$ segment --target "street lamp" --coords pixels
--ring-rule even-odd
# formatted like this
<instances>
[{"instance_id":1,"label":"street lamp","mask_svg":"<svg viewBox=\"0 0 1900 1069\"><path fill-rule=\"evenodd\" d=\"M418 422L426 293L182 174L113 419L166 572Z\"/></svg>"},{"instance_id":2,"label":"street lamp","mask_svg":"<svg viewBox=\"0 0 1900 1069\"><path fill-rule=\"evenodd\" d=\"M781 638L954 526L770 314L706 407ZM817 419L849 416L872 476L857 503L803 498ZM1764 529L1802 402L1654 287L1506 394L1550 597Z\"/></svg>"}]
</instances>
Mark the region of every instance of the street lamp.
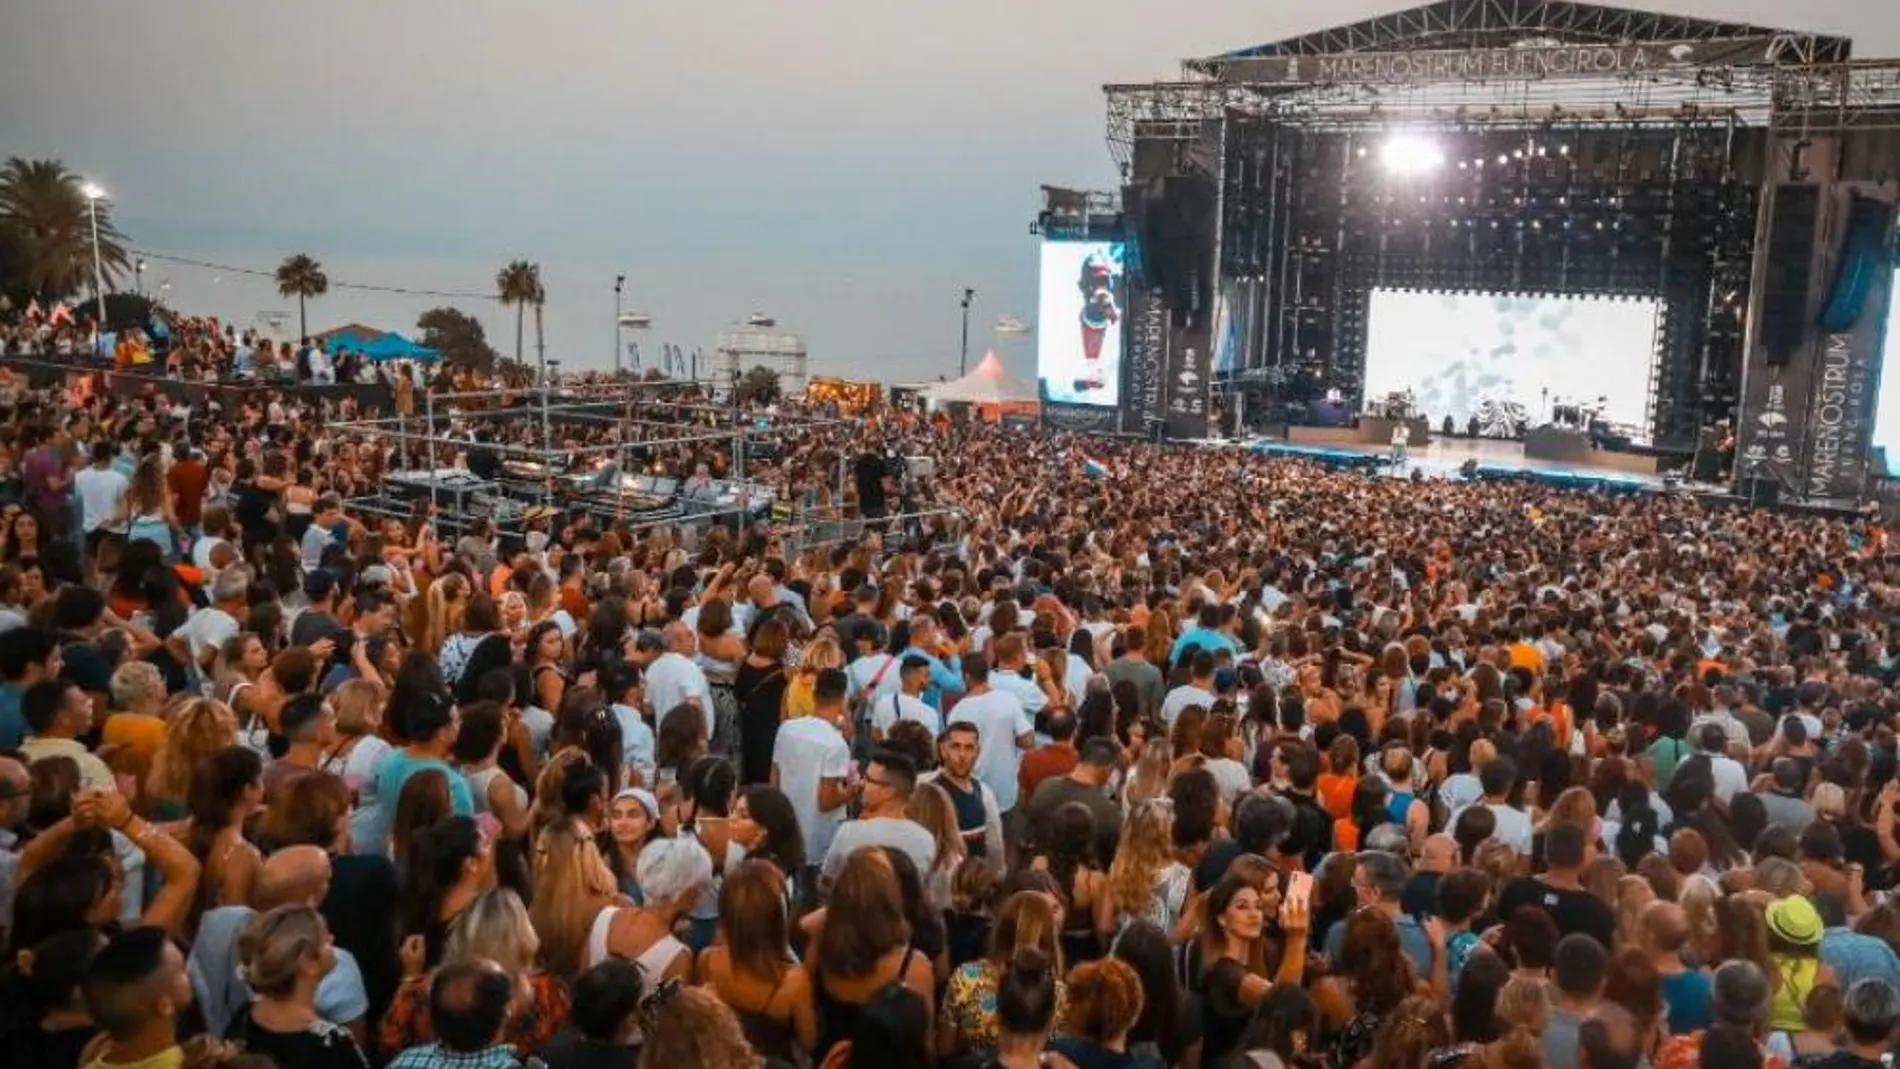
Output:
<instances>
[{"instance_id":1,"label":"street lamp","mask_svg":"<svg viewBox=\"0 0 1900 1069\"><path fill-rule=\"evenodd\" d=\"M968 351L969 347L969 321L970 311L975 291L971 288L965 288L961 297L962 320L962 337L959 368L959 378L966 373Z\"/></svg>"},{"instance_id":2,"label":"street lamp","mask_svg":"<svg viewBox=\"0 0 1900 1069\"><path fill-rule=\"evenodd\" d=\"M107 195L104 189L95 183L87 182L79 189L87 201L91 232L91 245L95 290L97 302L99 330L103 331L106 326L105 293L99 239L97 204Z\"/></svg>"},{"instance_id":3,"label":"street lamp","mask_svg":"<svg viewBox=\"0 0 1900 1069\"><path fill-rule=\"evenodd\" d=\"M622 295L626 278L625 274L618 274L614 285L615 305L615 332L613 358L613 369L617 378L621 370L621 311Z\"/></svg>"}]
</instances>

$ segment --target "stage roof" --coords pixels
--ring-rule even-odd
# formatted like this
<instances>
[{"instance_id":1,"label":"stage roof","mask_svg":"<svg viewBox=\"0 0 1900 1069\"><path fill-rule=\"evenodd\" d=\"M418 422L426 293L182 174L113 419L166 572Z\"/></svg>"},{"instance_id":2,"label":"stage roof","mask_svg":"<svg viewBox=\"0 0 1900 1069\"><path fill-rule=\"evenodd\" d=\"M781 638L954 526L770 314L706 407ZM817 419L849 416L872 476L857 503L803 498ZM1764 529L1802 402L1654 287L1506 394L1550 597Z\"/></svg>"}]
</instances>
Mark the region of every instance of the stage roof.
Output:
<instances>
[{"instance_id":1,"label":"stage roof","mask_svg":"<svg viewBox=\"0 0 1900 1069\"><path fill-rule=\"evenodd\" d=\"M1771 38L1780 43L1773 56L1776 62L1814 63L1841 62L1851 58L1851 41L1844 37L1560 0L1443 0L1349 24L1187 62L1188 68L1205 71L1227 60L1269 56L1315 56L1377 51L1454 50L1571 44L1685 43Z\"/></svg>"}]
</instances>

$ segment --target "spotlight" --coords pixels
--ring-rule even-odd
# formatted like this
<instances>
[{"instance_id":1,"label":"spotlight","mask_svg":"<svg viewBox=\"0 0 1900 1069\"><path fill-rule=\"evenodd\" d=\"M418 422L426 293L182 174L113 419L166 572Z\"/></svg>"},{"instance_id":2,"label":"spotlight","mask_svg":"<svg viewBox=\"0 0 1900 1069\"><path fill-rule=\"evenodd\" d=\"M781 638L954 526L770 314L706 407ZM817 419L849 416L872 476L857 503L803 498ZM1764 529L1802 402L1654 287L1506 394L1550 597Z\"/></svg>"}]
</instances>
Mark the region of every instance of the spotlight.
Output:
<instances>
[{"instance_id":1,"label":"spotlight","mask_svg":"<svg viewBox=\"0 0 1900 1069\"><path fill-rule=\"evenodd\" d=\"M1382 163L1388 171L1401 174L1414 174L1435 170L1444 164L1445 156L1441 148L1421 136L1406 134L1394 134L1381 148L1380 156Z\"/></svg>"}]
</instances>

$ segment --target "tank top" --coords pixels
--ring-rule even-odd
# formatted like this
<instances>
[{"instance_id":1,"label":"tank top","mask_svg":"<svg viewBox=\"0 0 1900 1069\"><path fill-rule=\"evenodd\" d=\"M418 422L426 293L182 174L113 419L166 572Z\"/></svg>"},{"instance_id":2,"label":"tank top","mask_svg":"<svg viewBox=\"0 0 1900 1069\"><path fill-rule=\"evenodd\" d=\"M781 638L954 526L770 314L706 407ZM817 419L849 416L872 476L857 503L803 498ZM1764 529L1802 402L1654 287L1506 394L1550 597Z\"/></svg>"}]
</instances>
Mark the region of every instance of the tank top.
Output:
<instances>
[{"instance_id":1,"label":"tank top","mask_svg":"<svg viewBox=\"0 0 1900 1069\"><path fill-rule=\"evenodd\" d=\"M813 1055L813 1063L822 1063L833 1046L852 1037L858 1016L863 1012L864 1004L843 1001L830 994L822 973L814 973L813 980L816 1006L820 1017L819 1041ZM917 952L914 947L908 946L896 974L895 982L902 983Z\"/></svg>"},{"instance_id":2,"label":"tank top","mask_svg":"<svg viewBox=\"0 0 1900 1069\"><path fill-rule=\"evenodd\" d=\"M1411 804L1415 799L1415 795L1409 791L1394 791L1388 800L1387 811L1387 816L1390 821L1404 827L1407 821Z\"/></svg>"},{"instance_id":3,"label":"tank top","mask_svg":"<svg viewBox=\"0 0 1900 1069\"><path fill-rule=\"evenodd\" d=\"M1776 955L1772 960L1779 978L1771 999L1770 1010L1770 1028L1777 1031L1798 1032L1805 1028L1804 1009L1817 977L1820 966L1819 958Z\"/></svg>"},{"instance_id":4,"label":"tank top","mask_svg":"<svg viewBox=\"0 0 1900 1069\"><path fill-rule=\"evenodd\" d=\"M805 1064L805 1053L798 1044L793 1021L777 1019L769 1016L769 1011L779 994L786 977L782 975L757 1011L742 1010L734 1004L733 1009L748 1040L756 1052L765 1058L793 1065Z\"/></svg>"},{"instance_id":5,"label":"tank top","mask_svg":"<svg viewBox=\"0 0 1900 1069\"><path fill-rule=\"evenodd\" d=\"M654 943L634 960L649 984L657 984L674 958L687 950L686 946L673 936L667 935ZM620 907L605 907L597 914L590 929L584 966L589 968L610 958L608 943L613 919L624 910Z\"/></svg>"},{"instance_id":6,"label":"tank top","mask_svg":"<svg viewBox=\"0 0 1900 1069\"><path fill-rule=\"evenodd\" d=\"M522 787L508 778L504 769L497 765L478 771L465 773L473 794L474 806L477 815L491 812L488 800L490 785L498 776L508 782L513 791L517 804L525 808L528 802L528 795Z\"/></svg>"}]
</instances>

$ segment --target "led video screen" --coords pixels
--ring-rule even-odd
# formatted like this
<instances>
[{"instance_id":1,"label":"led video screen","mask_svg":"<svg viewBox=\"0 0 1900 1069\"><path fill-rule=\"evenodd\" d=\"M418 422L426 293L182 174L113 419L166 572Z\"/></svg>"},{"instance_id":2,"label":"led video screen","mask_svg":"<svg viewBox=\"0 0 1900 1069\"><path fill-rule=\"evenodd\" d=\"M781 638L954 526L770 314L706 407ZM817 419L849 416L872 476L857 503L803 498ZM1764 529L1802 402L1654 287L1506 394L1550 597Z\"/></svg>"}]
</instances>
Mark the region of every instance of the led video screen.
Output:
<instances>
[{"instance_id":1,"label":"led video screen","mask_svg":"<svg viewBox=\"0 0 1900 1069\"><path fill-rule=\"evenodd\" d=\"M1037 374L1042 397L1049 402L1113 407L1120 402L1123 349L1123 310L1125 302L1124 244L1116 242L1048 242L1042 245Z\"/></svg>"},{"instance_id":2,"label":"led video screen","mask_svg":"<svg viewBox=\"0 0 1900 1069\"><path fill-rule=\"evenodd\" d=\"M1886 474L1895 474L1900 462L1900 362L1896 359L1900 354L1900 272L1896 272L1889 294L1889 308L1875 404L1872 443L1875 449L1884 453Z\"/></svg>"},{"instance_id":3,"label":"led video screen","mask_svg":"<svg viewBox=\"0 0 1900 1069\"><path fill-rule=\"evenodd\" d=\"M1461 433L1475 416L1483 429L1520 420L1534 427L1548 422L1554 405L1602 405L1601 419L1630 426L1646 438L1645 413L1660 303L1654 300L1548 297L1480 293L1373 290L1370 303L1364 397L1375 405L1389 394L1411 390L1416 408L1437 428L1448 413Z\"/></svg>"}]
</instances>

